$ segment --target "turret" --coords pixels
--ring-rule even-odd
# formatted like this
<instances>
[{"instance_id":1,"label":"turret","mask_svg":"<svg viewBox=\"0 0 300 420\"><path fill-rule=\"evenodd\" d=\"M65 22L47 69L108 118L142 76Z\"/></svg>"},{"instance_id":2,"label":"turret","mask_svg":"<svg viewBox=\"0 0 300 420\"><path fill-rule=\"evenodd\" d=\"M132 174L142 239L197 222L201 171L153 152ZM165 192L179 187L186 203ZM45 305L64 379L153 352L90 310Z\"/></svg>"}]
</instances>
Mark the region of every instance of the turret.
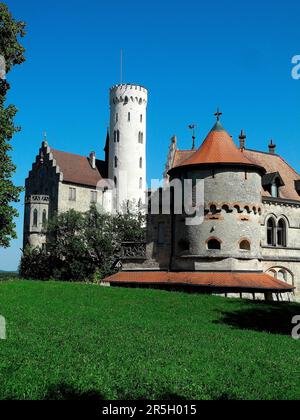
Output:
<instances>
[{"instance_id":1,"label":"turret","mask_svg":"<svg viewBox=\"0 0 300 420\"><path fill-rule=\"evenodd\" d=\"M233 140L222 126L219 120L220 112L216 114L218 120L206 138L202 145L191 157L169 171L171 181L177 178L192 179L195 188L196 179L204 184L204 196L202 202L196 204L204 206L204 220L196 225L186 224L181 216L175 216L174 244L175 256L172 268L182 270L220 270L259 271L261 255L260 242L260 218L262 209L261 194L262 175L266 172L263 168L248 160L242 151L235 145Z\"/></svg>"}]
</instances>

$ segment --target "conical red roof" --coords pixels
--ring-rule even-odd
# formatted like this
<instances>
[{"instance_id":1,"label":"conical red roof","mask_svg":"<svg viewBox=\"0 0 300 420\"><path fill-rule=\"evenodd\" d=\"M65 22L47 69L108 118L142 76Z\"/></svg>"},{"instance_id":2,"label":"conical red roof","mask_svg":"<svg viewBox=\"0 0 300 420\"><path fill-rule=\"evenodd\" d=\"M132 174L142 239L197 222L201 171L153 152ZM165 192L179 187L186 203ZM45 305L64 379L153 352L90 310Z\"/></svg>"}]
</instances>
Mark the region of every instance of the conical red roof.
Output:
<instances>
[{"instance_id":1,"label":"conical red roof","mask_svg":"<svg viewBox=\"0 0 300 420\"><path fill-rule=\"evenodd\" d=\"M193 165L229 164L250 166L254 167L257 166L246 157L243 153L235 144L233 140L227 132L222 126L218 120L217 122L208 135L198 150L189 158L181 163L177 168Z\"/></svg>"}]
</instances>

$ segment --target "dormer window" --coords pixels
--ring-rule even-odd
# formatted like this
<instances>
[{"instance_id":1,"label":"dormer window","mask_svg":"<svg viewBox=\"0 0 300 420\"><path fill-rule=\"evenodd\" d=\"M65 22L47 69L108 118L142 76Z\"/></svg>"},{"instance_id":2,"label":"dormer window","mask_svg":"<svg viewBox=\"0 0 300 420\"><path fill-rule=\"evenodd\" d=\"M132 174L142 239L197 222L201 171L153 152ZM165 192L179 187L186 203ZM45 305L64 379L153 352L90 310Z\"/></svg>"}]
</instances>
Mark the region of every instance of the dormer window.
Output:
<instances>
[{"instance_id":1,"label":"dormer window","mask_svg":"<svg viewBox=\"0 0 300 420\"><path fill-rule=\"evenodd\" d=\"M278 198L279 196L279 188L276 182L272 184L271 187L271 196L274 198Z\"/></svg>"},{"instance_id":2,"label":"dormer window","mask_svg":"<svg viewBox=\"0 0 300 420\"><path fill-rule=\"evenodd\" d=\"M268 191L272 198L278 198L280 195L280 187L284 186L285 185L283 180L278 171L274 173L268 173L262 177L262 185L265 191Z\"/></svg>"}]
</instances>

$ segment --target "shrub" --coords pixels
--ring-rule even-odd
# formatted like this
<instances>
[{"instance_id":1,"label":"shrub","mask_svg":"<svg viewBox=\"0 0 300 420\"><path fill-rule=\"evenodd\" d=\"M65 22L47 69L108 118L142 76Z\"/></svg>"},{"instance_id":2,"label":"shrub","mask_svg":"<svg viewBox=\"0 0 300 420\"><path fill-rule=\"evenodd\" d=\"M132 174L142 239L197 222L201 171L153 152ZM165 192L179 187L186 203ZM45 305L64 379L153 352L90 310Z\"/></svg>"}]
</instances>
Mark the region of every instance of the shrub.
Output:
<instances>
[{"instance_id":1,"label":"shrub","mask_svg":"<svg viewBox=\"0 0 300 420\"><path fill-rule=\"evenodd\" d=\"M23 255L21 259L19 270L20 277L27 279L34 279L45 280L50 278L52 273L51 260L50 256L40 249L27 246L24 251Z\"/></svg>"},{"instance_id":2,"label":"shrub","mask_svg":"<svg viewBox=\"0 0 300 420\"><path fill-rule=\"evenodd\" d=\"M58 280L73 281L98 281L115 272L115 264L120 259L121 245L122 241L139 241L144 239L144 217L139 212L113 215L99 212L94 205L89 211L83 214L73 210L57 215L47 225L47 248L46 252L39 249L26 248L20 264L20 273L23 278L40 279L54 278Z\"/></svg>"}]
</instances>

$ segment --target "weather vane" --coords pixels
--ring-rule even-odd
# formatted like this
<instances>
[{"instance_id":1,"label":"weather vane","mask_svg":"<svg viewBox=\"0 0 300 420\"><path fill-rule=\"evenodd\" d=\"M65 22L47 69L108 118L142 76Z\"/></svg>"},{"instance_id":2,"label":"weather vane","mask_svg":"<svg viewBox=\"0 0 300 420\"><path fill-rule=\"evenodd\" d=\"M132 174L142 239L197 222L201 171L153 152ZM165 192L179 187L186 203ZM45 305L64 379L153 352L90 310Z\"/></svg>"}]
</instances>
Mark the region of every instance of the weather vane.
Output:
<instances>
[{"instance_id":1,"label":"weather vane","mask_svg":"<svg viewBox=\"0 0 300 420\"><path fill-rule=\"evenodd\" d=\"M196 139L195 130L197 126L196 124L192 124L187 127L191 130L192 130L192 150L196 149L195 148L195 141Z\"/></svg>"}]
</instances>

